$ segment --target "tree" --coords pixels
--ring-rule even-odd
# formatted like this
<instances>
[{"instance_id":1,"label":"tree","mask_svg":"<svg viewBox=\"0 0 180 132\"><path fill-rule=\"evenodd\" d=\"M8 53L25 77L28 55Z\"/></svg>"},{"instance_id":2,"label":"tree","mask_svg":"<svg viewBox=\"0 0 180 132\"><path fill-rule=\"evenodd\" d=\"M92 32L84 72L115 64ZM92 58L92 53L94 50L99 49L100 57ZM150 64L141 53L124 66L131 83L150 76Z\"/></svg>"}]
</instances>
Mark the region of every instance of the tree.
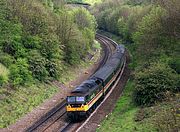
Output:
<instances>
[{"instance_id":1,"label":"tree","mask_svg":"<svg viewBox=\"0 0 180 132\"><path fill-rule=\"evenodd\" d=\"M137 31L133 34L133 39L136 44L139 45L140 57L143 53L144 58L146 58L148 57L154 52L163 48L164 46L165 48L164 41L165 41L164 36L162 21L162 17L166 16L165 15L165 10L159 6L155 7L153 7L149 14L143 17L141 22L139 23Z\"/></svg>"}]
</instances>

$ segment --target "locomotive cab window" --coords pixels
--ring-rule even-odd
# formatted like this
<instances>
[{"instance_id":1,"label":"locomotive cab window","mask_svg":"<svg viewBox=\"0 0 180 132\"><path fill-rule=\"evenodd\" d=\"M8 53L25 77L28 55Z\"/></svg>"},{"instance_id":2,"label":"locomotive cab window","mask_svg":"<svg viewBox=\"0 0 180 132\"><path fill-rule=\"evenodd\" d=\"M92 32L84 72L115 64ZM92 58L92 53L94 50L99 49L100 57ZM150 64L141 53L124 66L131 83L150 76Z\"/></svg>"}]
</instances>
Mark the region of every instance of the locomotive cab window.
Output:
<instances>
[{"instance_id":1,"label":"locomotive cab window","mask_svg":"<svg viewBox=\"0 0 180 132\"><path fill-rule=\"evenodd\" d=\"M76 97L76 102L84 102L85 100L85 98L83 97Z\"/></svg>"},{"instance_id":2,"label":"locomotive cab window","mask_svg":"<svg viewBox=\"0 0 180 132\"><path fill-rule=\"evenodd\" d=\"M76 103L74 104L80 103L84 103L85 101L85 97L83 97L75 96L77 97L73 96L69 96L68 98L67 96L67 102L70 104L72 104Z\"/></svg>"},{"instance_id":3,"label":"locomotive cab window","mask_svg":"<svg viewBox=\"0 0 180 132\"><path fill-rule=\"evenodd\" d=\"M70 96L68 97L67 98L67 102L70 103L74 103L76 99L75 98L77 97Z\"/></svg>"}]
</instances>

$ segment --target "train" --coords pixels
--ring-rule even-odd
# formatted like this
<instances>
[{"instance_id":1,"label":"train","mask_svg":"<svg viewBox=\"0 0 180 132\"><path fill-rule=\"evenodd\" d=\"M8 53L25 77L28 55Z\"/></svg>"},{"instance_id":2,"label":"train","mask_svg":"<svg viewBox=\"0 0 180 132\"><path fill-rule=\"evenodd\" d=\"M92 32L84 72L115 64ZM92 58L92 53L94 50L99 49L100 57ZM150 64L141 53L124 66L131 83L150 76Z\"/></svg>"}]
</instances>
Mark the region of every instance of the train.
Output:
<instances>
[{"instance_id":1,"label":"train","mask_svg":"<svg viewBox=\"0 0 180 132\"><path fill-rule=\"evenodd\" d=\"M67 96L66 101L67 105L66 106L67 115L71 120L76 121L80 119L86 118L95 110L98 105L104 98L110 90L123 71L123 67L125 66L126 57L125 56L125 49L123 45L116 45L116 50L104 65L90 77L78 86Z\"/></svg>"}]
</instances>

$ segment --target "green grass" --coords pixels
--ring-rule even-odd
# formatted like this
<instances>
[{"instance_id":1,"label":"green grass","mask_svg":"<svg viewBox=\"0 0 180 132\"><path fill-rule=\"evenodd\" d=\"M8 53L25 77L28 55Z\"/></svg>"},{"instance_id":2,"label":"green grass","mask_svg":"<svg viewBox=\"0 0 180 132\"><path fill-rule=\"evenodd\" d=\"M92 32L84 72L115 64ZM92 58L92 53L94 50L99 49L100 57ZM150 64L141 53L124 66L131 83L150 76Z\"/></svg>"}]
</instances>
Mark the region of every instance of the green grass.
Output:
<instances>
[{"instance_id":1,"label":"green grass","mask_svg":"<svg viewBox=\"0 0 180 132\"><path fill-rule=\"evenodd\" d=\"M145 120L142 122L137 122L135 121L136 115L140 108L137 107L133 105L132 100L132 92L134 85L135 84L131 81L129 81L125 89L123 94L118 101L114 110L112 114L111 114L101 123L99 128L96 130L99 132L132 132L136 131L141 132L151 132L155 131L155 130L152 125Z\"/></svg>"},{"instance_id":2,"label":"green grass","mask_svg":"<svg viewBox=\"0 0 180 132\"><path fill-rule=\"evenodd\" d=\"M40 104L46 99L50 98L52 95L58 91L58 89L54 87L47 84L42 84L42 83L40 84L32 85L31 87L27 87L23 88L22 87L12 90L4 88L1 88L0 91L1 100L0 101L0 116L1 114L0 121L0 128L4 128L13 123L16 121L25 114L32 110L32 109Z\"/></svg>"}]
</instances>

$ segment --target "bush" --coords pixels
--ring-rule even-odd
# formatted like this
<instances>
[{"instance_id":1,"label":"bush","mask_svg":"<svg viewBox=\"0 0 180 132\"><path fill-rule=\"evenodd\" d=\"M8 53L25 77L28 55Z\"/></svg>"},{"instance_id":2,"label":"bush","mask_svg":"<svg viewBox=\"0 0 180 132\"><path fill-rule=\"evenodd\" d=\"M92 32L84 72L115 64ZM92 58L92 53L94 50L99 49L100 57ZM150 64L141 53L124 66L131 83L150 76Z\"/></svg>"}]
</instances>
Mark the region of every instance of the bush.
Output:
<instances>
[{"instance_id":1,"label":"bush","mask_svg":"<svg viewBox=\"0 0 180 132\"><path fill-rule=\"evenodd\" d=\"M39 54L38 51L34 50L30 52L29 53L29 58L28 58L30 66L30 70L32 71L33 76L37 79L41 81L43 81L47 78L48 74L48 71L46 69L46 59Z\"/></svg>"},{"instance_id":2,"label":"bush","mask_svg":"<svg viewBox=\"0 0 180 132\"><path fill-rule=\"evenodd\" d=\"M0 64L1 62L4 66L8 67L15 62L15 59L11 56L5 53L0 53Z\"/></svg>"},{"instance_id":3,"label":"bush","mask_svg":"<svg viewBox=\"0 0 180 132\"><path fill-rule=\"evenodd\" d=\"M39 36L35 36L27 35L25 36L24 36L23 40L23 44L25 48L32 49L39 49L40 48L40 44L42 40L41 39Z\"/></svg>"},{"instance_id":4,"label":"bush","mask_svg":"<svg viewBox=\"0 0 180 132\"><path fill-rule=\"evenodd\" d=\"M75 51L77 51L77 48L79 50L77 45L73 44L75 43L70 43L67 48L66 50L66 54L65 58L64 58L67 63L71 65L75 65L79 64L80 60L80 53Z\"/></svg>"},{"instance_id":5,"label":"bush","mask_svg":"<svg viewBox=\"0 0 180 132\"><path fill-rule=\"evenodd\" d=\"M29 84L31 81L32 83L32 74L29 70L29 66L26 59L23 59L19 58L15 64L11 65L9 69L10 69L10 74L9 76L11 81L14 86Z\"/></svg>"},{"instance_id":6,"label":"bush","mask_svg":"<svg viewBox=\"0 0 180 132\"><path fill-rule=\"evenodd\" d=\"M46 63L46 68L49 74L49 76L57 79L60 75L60 71L62 70L61 67L62 67L60 62L57 60L48 60Z\"/></svg>"},{"instance_id":7,"label":"bush","mask_svg":"<svg viewBox=\"0 0 180 132\"><path fill-rule=\"evenodd\" d=\"M160 63L155 63L153 64L152 64L146 69L135 74L135 81L136 85L134 90L133 93L134 100L137 105L149 105L153 104L158 101L163 99L165 97L164 93L168 91L173 92L178 90L177 83L178 83L178 79L177 75L174 70L167 66L167 65Z\"/></svg>"},{"instance_id":8,"label":"bush","mask_svg":"<svg viewBox=\"0 0 180 132\"><path fill-rule=\"evenodd\" d=\"M62 51L60 49L58 38L56 35L52 35L50 33L47 37L47 35L42 37L44 38L43 39L41 45L41 53L45 58L50 59L54 59L63 58L61 57L62 55Z\"/></svg>"}]
</instances>

